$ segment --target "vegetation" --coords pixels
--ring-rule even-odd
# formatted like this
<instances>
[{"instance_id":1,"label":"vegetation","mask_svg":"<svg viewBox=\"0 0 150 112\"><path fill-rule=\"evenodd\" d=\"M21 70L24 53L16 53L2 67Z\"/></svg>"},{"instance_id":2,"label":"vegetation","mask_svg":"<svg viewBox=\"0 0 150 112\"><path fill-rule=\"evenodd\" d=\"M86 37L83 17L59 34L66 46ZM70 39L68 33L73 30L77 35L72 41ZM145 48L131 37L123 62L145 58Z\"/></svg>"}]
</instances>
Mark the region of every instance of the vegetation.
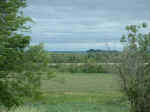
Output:
<instances>
[{"instance_id":1,"label":"vegetation","mask_svg":"<svg viewBox=\"0 0 150 112\"><path fill-rule=\"evenodd\" d=\"M109 105L90 104L60 104L54 105L50 104L52 105L47 105L33 106L19 107L18 109L9 111L10 112L125 112L128 110L122 106L112 105L107 106Z\"/></svg>"},{"instance_id":2,"label":"vegetation","mask_svg":"<svg viewBox=\"0 0 150 112\"><path fill-rule=\"evenodd\" d=\"M44 108L40 109L34 107L26 106L21 106L19 107L11 110L8 112L44 112L44 109L42 109Z\"/></svg>"},{"instance_id":3,"label":"vegetation","mask_svg":"<svg viewBox=\"0 0 150 112\"><path fill-rule=\"evenodd\" d=\"M41 71L49 72L48 68L47 70L48 65L47 61L48 57L46 52L43 49L42 45L29 47L30 39L30 37L23 34L24 31L28 31L30 27L25 24L30 21L31 21L31 19L26 17L24 17L22 10L26 5L26 0L1 0L0 3L0 104L4 105L9 108L13 106L14 105L18 105L22 103L23 101L23 97L27 96L31 97L36 96L39 90L40 85L41 75L44 73Z\"/></svg>"},{"instance_id":4,"label":"vegetation","mask_svg":"<svg viewBox=\"0 0 150 112\"><path fill-rule=\"evenodd\" d=\"M128 97L128 99L130 103L131 109L130 107L130 112L149 112L150 110L150 73L150 64L149 60L150 52L149 54L150 38L150 34L145 34L141 32L141 28L146 28L148 24L144 23L140 25L130 25L126 27L127 32L128 30L127 36L125 35L123 36L121 41L125 43L126 43L124 49L124 50L121 56L121 63L118 68L119 68L119 72L122 84L122 88L124 92Z\"/></svg>"},{"instance_id":5,"label":"vegetation","mask_svg":"<svg viewBox=\"0 0 150 112\"><path fill-rule=\"evenodd\" d=\"M90 51L92 50L88 50L87 52L77 53L71 53L55 52L51 53L51 52L49 53L51 57L50 63L86 63L90 62L95 63L107 63L105 62L114 63L118 63L119 59L118 61L118 58L120 54L120 52L114 51L108 51L94 50ZM110 56L111 54L111 58L107 58Z\"/></svg>"},{"instance_id":6,"label":"vegetation","mask_svg":"<svg viewBox=\"0 0 150 112\"><path fill-rule=\"evenodd\" d=\"M114 74L101 74L95 73L97 74L89 73L90 74L84 73L73 73L75 74L69 73L56 73L56 77L50 80L45 80L43 79L42 83L42 87L43 95L37 99L28 104L24 107L20 106L17 110L21 110L24 112L25 110L30 112L29 109L34 110L32 111L37 110L41 112L98 112L102 111L107 112L128 112L128 106L126 97L120 92L120 88L118 84L118 80L119 80L118 76Z\"/></svg>"},{"instance_id":7,"label":"vegetation","mask_svg":"<svg viewBox=\"0 0 150 112\"><path fill-rule=\"evenodd\" d=\"M90 62L92 63L67 63L69 64L65 63L60 63L50 64L49 66L52 70L53 68L53 71L61 72L65 72L68 73L66 72L73 73L108 73L112 71L112 65L110 64L111 65L107 64L100 64L94 63Z\"/></svg>"},{"instance_id":8,"label":"vegetation","mask_svg":"<svg viewBox=\"0 0 150 112\"><path fill-rule=\"evenodd\" d=\"M147 27L146 23L138 25L130 25L126 27L127 35L123 35L121 41L125 45L122 52L97 50L91 49L84 53L54 53L45 51L42 44L35 46L30 46L31 37L24 34L30 30L30 27L27 23L33 20L24 16L23 10L26 6L26 0L0 0L0 108L4 107L8 112L41 112L45 111L50 112L96 112L101 111L110 112L124 112L130 110L130 112L150 112L150 48L150 33L144 33L142 29ZM120 78L116 75L111 73L115 71L112 66L117 66L117 68ZM122 92L119 88L119 81L120 79ZM49 79L56 75L56 77L49 81Z\"/></svg>"}]
</instances>

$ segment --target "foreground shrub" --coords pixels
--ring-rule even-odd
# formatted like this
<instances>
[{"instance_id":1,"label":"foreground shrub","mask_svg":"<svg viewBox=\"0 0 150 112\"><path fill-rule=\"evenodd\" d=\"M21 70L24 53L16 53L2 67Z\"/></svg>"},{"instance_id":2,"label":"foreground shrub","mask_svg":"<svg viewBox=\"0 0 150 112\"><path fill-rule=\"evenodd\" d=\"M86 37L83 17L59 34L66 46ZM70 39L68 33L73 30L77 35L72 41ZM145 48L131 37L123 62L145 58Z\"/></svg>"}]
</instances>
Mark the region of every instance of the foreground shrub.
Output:
<instances>
[{"instance_id":1,"label":"foreground shrub","mask_svg":"<svg viewBox=\"0 0 150 112\"><path fill-rule=\"evenodd\" d=\"M127 36L123 36L122 38L122 42L126 43L126 45L124 48L121 58L121 62L118 67L120 77L122 86L122 89L127 96L130 103L130 112L150 112L150 60L150 51L150 33L146 34L143 34L139 32L140 30L140 28L144 28L147 26L144 22L142 25L131 25L126 27L126 28L128 32Z\"/></svg>"}]
</instances>

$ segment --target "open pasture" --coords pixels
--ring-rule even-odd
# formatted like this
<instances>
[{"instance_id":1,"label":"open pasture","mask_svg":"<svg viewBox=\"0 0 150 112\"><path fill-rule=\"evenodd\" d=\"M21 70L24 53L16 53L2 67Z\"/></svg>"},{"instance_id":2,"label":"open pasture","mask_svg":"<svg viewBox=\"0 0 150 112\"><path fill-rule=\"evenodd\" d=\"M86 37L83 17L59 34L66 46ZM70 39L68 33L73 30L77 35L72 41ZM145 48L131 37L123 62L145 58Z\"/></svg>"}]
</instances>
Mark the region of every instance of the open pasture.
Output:
<instances>
[{"instance_id":1,"label":"open pasture","mask_svg":"<svg viewBox=\"0 0 150 112\"><path fill-rule=\"evenodd\" d=\"M50 80L43 80L41 89L43 92L43 97L39 98L40 104L33 105L37 108L42 108L46 109L46 112L126 112L128 111L127 100L124 96L120 91L118 82L119 80L115 74L91 74L93 73L88 74L82 73L83 74L77 73L73 74L67 73L57 73L55 78L54 78Z\"/></svg>"}]
</instances>

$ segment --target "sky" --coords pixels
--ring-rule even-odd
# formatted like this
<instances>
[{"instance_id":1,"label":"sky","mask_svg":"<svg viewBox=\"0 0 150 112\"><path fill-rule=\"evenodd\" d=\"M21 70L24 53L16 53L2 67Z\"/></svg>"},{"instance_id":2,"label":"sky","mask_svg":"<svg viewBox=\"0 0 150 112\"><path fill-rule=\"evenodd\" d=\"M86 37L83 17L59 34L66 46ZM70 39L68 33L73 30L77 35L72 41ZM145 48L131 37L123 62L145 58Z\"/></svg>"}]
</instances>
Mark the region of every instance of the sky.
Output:
<instances>
[{"instance_id":1,"label":"sky","mask_svg":"<svg viewBox=\"0 0 150 112\"><path fill-rule=\"evenodd\" d=\"M125 32L125 26L131 24L136 24L144 22L150 23L150 0L27 0L27 8L25 8L25 15L31 17L35 22L32 26L32 31L28 34L32 36L32 40L31 44L34 45L41 43L44 43L46 50L51 51L84 51L89 49L120 50L123 48L119 41L121 37Z\"/></svg>"}]
</instances>

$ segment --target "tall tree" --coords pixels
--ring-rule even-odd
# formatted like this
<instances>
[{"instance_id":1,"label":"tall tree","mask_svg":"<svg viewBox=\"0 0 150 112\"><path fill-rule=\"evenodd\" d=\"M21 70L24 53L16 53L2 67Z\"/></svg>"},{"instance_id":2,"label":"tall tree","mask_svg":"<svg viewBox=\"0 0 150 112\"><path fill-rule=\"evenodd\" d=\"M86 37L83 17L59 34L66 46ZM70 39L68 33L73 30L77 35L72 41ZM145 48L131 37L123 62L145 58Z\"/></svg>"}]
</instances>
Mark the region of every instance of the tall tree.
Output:
<instances>
[{"instance_id":1,"label":"tall tree","mask_svg":"<svg viewBox=\"0 0 150 112\"><path fill-rule=\"evenodd\" d=\"M47 61L48 57L42 46L29 47L30 41L30 36L26 36L25 37L24 32L29 30L31 26L27 26L25 23L33 21L29 18L24 16L23 12L23 8L27 7L26 6L26 0L0 0L0 104L2 104L8 107L10 107L14 105L18 105L22 103L22 97L27 96L35 96L39 89L41 76L45 71L48 75L48 71L49 73L48 65Z\"/></svg>"}]
</instances>

